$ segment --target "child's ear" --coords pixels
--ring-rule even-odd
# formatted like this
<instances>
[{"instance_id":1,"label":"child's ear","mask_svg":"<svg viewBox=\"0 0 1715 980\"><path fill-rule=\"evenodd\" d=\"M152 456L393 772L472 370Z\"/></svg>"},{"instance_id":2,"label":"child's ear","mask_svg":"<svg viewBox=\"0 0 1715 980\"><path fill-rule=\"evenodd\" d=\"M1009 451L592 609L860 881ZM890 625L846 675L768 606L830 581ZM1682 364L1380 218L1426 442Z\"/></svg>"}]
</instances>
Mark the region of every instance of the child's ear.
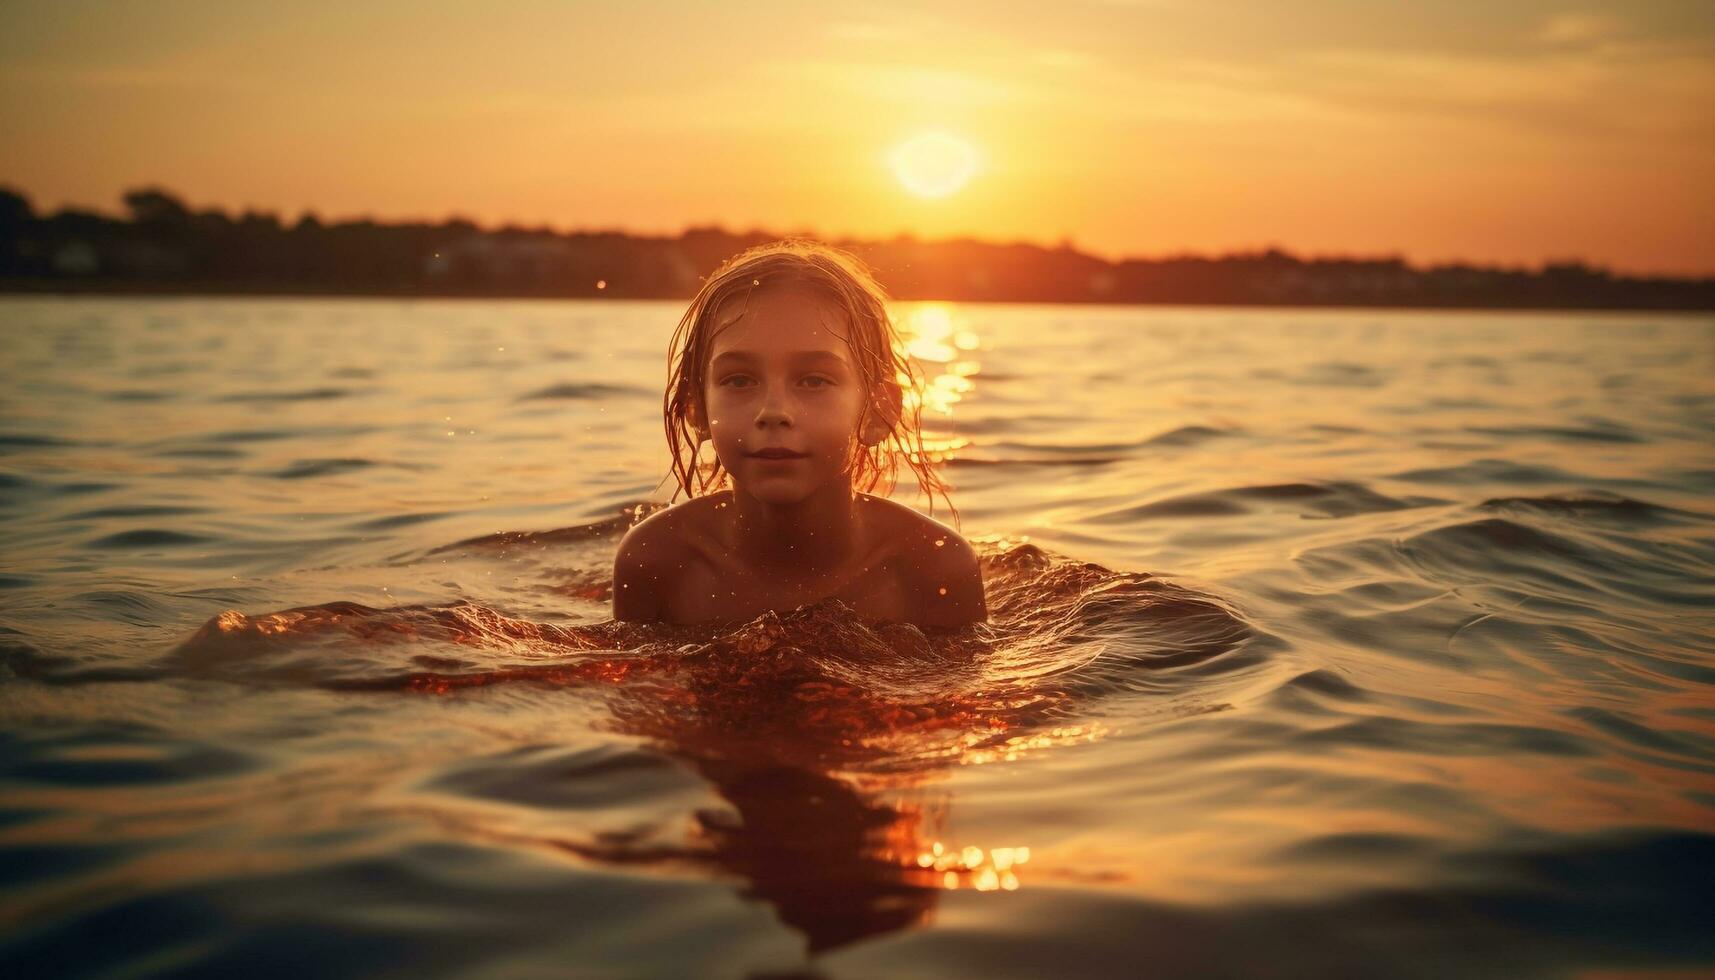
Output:
<instances>
[{"instance_id":1,"label":"child's ear","mask_svg":"<svg viewBox=\"0 0 1715 980\"><path fill-rule=\"evenodd\" d=\"M898 424L903 414L903 395L901 387L896 383L881 383L872 388L871 413L860 434L860 440L864 446L874 446L885 440Z\"/></svg>"}]
</instances>

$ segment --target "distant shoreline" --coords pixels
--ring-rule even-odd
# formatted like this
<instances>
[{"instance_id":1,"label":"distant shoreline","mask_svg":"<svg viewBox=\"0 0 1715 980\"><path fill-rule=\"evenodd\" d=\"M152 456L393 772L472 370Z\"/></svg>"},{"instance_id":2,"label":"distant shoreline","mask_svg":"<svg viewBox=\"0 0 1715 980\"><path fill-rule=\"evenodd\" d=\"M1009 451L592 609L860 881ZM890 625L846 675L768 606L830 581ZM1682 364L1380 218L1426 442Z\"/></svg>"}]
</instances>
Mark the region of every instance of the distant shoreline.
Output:
<instances>
[{"instance_id":1,"label":"distant shoreline","mask_svg":"<svg viewBox=\"0 0 1715 980\"><path fill-rule=\"evenodd\" d=\"M382 223L366 219L325 223L309 213L288 224L272 213L193 210L168 192L148 188L125 194L126 218L70 209L40 216L24 196L0 187L0 294L686 300L723 261L747 248L784 237L759 229L736 233L717 227L692 227L676 236L639 236L620 231L574 232L512 226L488 229L457 217L438 223ZM901 236L884 240L828 239L867 262L890 295L905 301L924 301L1214 307L1465 310L1715 311L1715 277L1626 275L1572 260L1513 267L1454 262L1418 267L1399 255L1302 257L1277 248L1215 256L1183 254L1110 260L1080 252L1070 241L1053 246L956 238L932 242Z\"/></svg>"},{"instance_id":2,"label":"distant shoreline","mask_svg":"<svg viewBox=\"0 0 1715 980\"><path fill-rule=\"evenodd\" d=\"M120 280L69 283L63 280L24 280L0 278L0 297L147 299L151 300L203 298L305 300L317 299L372 300L505 301L688 302L692 295L573 295L537 292L520 292L332 290L269 285L153 283ZM894 296L890 298L900 302L939 302L978 305L1271 309L1360 311L1567 313L1659 313L1684 315L1715 314L1715 305L1689 306L1494 304L1490 305L1382 303L1373 301L1305 302L1222 300L1046 299L951 298L939 296Z\"/></svg>"}]
</instances>

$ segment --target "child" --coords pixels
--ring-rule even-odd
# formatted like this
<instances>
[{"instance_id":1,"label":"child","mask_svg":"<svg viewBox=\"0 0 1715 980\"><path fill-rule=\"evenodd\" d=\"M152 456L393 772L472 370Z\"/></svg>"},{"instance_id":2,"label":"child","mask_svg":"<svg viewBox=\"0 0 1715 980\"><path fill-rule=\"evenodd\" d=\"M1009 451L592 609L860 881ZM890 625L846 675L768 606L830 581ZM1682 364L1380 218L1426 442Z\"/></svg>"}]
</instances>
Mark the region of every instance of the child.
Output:
<instances>
[{"instance_id":1,"label":"child","mask_svg":"<svg viewBox=\"0 0 1715 980\"><path fill-rule=\"evenodd\" d=\"M755 247L729 259L707 279L682 319L672 340L663 415L679 490L689 498L632 527L621 541L614 566L614 618L673 622L746 621L768 610L784 611L833 596L867 619L907 622L924 627L956 627L987 618L982 582L974 550L956 531L869 491L891 484L902 455L930 500L948 490L923 457L917 410L906 410L902 387L916 376L898 347L881 288L857 258L832 247L800 240ZM713 466L699 463L704 441L713 445Z\"/></svg>"}]
</instances>

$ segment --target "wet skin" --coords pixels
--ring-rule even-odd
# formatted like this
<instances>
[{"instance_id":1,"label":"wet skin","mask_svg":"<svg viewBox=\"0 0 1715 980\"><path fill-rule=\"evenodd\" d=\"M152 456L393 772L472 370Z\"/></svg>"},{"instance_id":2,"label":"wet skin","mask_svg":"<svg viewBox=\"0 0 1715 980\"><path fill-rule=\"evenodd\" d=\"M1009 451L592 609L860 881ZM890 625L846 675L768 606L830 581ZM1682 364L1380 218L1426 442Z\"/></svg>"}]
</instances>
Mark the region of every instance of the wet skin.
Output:
<instances>
[{"instance_id":1,"label":"wet skin","mask_svg":"<svg viewBox=\"0 0 1715 980\"><path fill-rule=\"evenodd\" d=\"M615 564L614 617L677 622L744 621L769 610L783 611L828 597L839 598L867 618L946 628L987 618L975 553L957 532L892 501L853 492L847 467L855 442L885 436L885 421L860 427L865 404L885 405L883 390L869 390L846 341L844 318L813 297L791 290L768 290L746 297L741 308L720 310L703 395L707 416L691 420L708 433L734 489L680 503L632 528L621 543Z\"/></svg>"}]
</instances>

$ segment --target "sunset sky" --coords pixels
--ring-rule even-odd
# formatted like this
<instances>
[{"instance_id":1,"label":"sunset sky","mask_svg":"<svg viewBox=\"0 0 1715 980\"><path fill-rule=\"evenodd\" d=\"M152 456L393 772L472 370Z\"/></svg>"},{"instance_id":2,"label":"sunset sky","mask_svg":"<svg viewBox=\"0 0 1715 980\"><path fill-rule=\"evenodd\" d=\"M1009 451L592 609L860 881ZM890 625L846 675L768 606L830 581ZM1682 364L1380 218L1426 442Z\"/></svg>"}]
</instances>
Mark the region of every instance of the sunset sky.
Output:
<instances>
[{"instance_id":1,"label":"sunset sky","mask_svg":"<svg viewBox=\"0 0 1715 980\"><path fill-rule=\"evenodd\" d=\"M1277 246L1306 254L1399 252L1418 262L1460 259L1522 263L1577 257L1631 271L1715 273L1715 2L1611 2L1149 0L871 4L632 2L109 2L7 0L0 4L0 178L46 210L69 204L117 212L123 189L160 184L196 205L399 219L466 215L480 221L673 234L693 223L841 235L1063 240L1108 257ZM932 198L895 168L900 148L929 133L961 155Z\"/></svg>"}]
</instances>

